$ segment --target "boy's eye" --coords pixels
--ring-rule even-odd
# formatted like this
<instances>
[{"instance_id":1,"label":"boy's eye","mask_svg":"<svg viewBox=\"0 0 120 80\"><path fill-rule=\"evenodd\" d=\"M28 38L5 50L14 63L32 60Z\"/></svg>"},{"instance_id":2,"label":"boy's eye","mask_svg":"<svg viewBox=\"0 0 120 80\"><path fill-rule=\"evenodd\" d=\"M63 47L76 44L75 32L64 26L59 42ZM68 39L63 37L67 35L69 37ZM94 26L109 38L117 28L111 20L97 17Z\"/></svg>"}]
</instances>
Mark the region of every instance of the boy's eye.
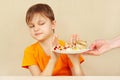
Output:
<instances>
[{"instance_id":1,"label":"boy's eye","mask_svg":"<svg viewBox=\"0 0 120 80\"><path fill-rule=\"evenodd\" d=\"M33 28L35 26L33 25L29 25L29 28Z\"/></svg>"},{"instance_id":2,"label":"boy's eye","mask_svg":"<svg viewBox=\"0 0 120 80\"><path fill-rule=\"evenodd\" d=\"M40 25L44 25L46 23L40 23Z\"/></svg>"},{"instance_id":3,"label":"boy's eye","mask_svg":"<svg viewBox=\"0 0 120 80\"><path fill-rule=\"evenodd\" d=\"M38 25L44 25L45 23L46 22L42 22L38 23Z\"/></svg>"}]
</instances>

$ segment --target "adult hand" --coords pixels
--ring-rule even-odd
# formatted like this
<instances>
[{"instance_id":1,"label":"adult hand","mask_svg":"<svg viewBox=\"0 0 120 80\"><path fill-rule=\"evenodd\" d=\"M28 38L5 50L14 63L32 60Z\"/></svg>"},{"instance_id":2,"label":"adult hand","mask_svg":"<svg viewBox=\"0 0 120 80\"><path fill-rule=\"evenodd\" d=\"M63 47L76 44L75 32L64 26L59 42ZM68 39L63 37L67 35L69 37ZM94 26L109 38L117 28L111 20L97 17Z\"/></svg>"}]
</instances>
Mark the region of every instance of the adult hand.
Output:
<instances>
[{"instance_id":1,"label":"adult hand","mask_svg":"<svg viewBox=\"0 0 120 80\"><path fill-rule=\"evenodd\" d=\"M110 42L111 41L105 40L97 40L95 41L91 44L90 49L88 52L83 53L83 54L96 55L100 55L111 49Z\"/></svg>"}]
</instances>

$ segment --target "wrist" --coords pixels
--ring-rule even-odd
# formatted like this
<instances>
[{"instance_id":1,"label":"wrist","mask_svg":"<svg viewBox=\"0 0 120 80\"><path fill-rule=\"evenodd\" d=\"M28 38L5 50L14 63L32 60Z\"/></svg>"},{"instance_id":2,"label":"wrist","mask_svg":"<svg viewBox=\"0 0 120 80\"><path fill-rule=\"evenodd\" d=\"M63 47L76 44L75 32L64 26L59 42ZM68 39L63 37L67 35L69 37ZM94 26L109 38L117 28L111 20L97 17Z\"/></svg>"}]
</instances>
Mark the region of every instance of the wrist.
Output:
<instances>
[{"instance_id":1,"label":"wrist","mask_svg":"<svg viewBox=\"0 0 120 80\"><path fill-rule=\"evenodd\" d=\"M111 40L109 41L110 49L116 48L116 44L117 45L114 40Z\"/></svg>"},{"instance_id":2,"label":"wrist","mask_svg":"<svg viewBox=\"0 0 120 80\"><path fill-rule=\"evenodd\" d=\"M72 58L71 60L72 64L76 64L80 63L80 62L79 58Z\"/></svg>"},{"instance_id":3,"label":"wrist","mask_svg":"<svg viewBox=\"0 0 120 80\"><path fill-rule=\"evenodd\" d=\"M49 62L55 63L57 60L56 58L50 58Z\"/></svg>"}]
</instances>

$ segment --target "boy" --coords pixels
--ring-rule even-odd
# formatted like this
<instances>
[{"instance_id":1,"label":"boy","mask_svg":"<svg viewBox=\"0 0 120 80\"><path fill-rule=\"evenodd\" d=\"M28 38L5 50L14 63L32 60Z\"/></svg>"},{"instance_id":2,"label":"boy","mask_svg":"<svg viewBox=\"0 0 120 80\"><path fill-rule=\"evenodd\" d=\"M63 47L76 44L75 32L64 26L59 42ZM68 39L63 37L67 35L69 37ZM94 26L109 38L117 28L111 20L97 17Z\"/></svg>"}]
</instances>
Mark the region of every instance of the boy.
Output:
<instances>
[{"instance_id":1,"label":"boy","mask_svg":"<svg viewBox=\"0 0 120 80\"><path fill-rule=\"evenodd\" d=\"M24 52L24 56L22 64L22 67L27 68L28 68L33 76L64 76L79 75L83 75L83 73L81 69L80 62L82 62L84 61L82 57L79 55L69 55L69 56L65 54L60 54L58 57L57 54L51 51L51 48L56 45L59 44L64 45L64 42L57 39L57 38L54 34L54 30L56 26L56 22L54 16L54 14L50 6L46 4L36 4L32 6L28 9L28 10L26 14L26 22L29 27L30 31L32 37L37 40L37 42L27 47ZM74 36L71 38L75 39Z\"/></svg>"}]
</instances>

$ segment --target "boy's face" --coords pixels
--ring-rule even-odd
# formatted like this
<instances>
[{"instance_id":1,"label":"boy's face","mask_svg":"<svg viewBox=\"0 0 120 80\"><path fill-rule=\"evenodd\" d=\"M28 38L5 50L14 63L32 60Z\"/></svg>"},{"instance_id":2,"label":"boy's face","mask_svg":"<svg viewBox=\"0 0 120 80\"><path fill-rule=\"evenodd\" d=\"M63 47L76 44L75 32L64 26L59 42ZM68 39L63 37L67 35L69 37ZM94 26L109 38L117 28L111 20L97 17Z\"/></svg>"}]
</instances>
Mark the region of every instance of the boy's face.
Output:
<instances>
[{"instance_id":1,"label":"boy's face","mask_svg":"<svg viewBox=\"0 0 120 80\"><path fill-rule=\"evenodd\" d=\"M34 14L33 18L32 19L28 25L30 29L31 36L35 39L39 41L41 41L45 40L50 37L53 33L53 29L55 29L55 21L50 21L50 19L45 16L43 16L39 14Z\"/></svg>"}]
</instances>

